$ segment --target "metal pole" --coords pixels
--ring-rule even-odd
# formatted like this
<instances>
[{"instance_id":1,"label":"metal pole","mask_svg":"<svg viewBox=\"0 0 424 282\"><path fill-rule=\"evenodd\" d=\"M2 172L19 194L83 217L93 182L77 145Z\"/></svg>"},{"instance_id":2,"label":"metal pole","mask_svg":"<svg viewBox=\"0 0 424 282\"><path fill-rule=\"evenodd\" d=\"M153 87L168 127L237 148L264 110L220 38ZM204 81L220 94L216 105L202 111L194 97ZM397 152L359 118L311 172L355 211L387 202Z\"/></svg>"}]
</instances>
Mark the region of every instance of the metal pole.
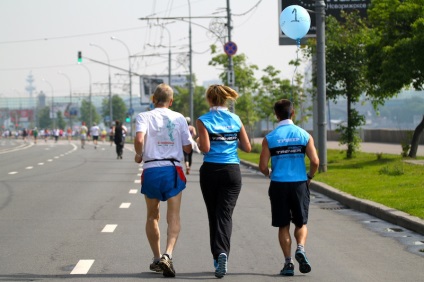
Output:
<instances>
[{"instance_id":1,"label":"metal pole","mask_svg":"<svg viewBox=\"0 0 424 282\"><path fill-rule=\"evenodd\" d=\"M113 116L112 99L111 82L110 64L110 59L108 54L105 49L104 50L101 46L91 43L90 42L90 46L93 46L98 48L102 50L105 54L107 58L108 62L108 76L109 94L109 103L110 121L112 125ZM91 123L90 126L91 128Z\"/></svg>"},{"instance_id":2,"label":"metal pole","mask_svg":"<svg viewBox=\"0 0 424 282\"><path fill-rule=\"evenodd\" d=\"M193 122L194 118L193 99L193 84L192 65L192 32L191 13L191 7L190 0L188 0L189 10L189 72L190 72L189 76L190 76L189 80L189 84L190 104L190 117Z\"/></svg>"},{"instance_id":3,"label":"metal pole","mask_svg":"<svg viewBox=\"0 0 424 282\"><path fill-rule=\"evenodd\" d=\"M229 87L234 88L235 77L233 67L233 61L232 56L228 55L228 67L227 82ZM231 40L231 28L232 30L231 23L231 15L230 4L230 0L227 0L227 20L228 38L228 42L232 41ZM235 112L234 102L230 103L230 110L231 112Z\"/></svg>"},{"instance_id":4,"label":"metal pole","mask_svg":"<svg viewBox=\"0 0 424 282\"><path fill-rule=\"evenodd\" d=\"M324 0L316 0L315 4L316 18L316 23L317 29L316 33L317 41L317 82L318 126L318 153L320 161L319 172L327 172L327 146L326 111L326 77L325 54L325 4Z\"/></svg>"},{"instance_id":5,"label":"metal pole","mask_svg":"<svg viewBox=\"0 0 424 282\"><path fill-rule=\"evenodd\" d=\"M92 103L91 99L92 95L92 86L91 73L88 67L82 64L78 64L83 67L87 70L87 71L89 75L89 102L90 106L89 111L89 119L90 125L92 122Z\"/></svg>"},{"instance_id":6,"label":"metal pole","mask_svg":"<svg viewBox=\"0 0 424 282\"><path fill-rule=\"evenodd\" d=\"M130 103L129 107L130 107L129 111L130 117L130 122L131 134L130 136L132 141L133 133L133 114L132 97L132 78L131 59L131 54L128 46L121 40L117 38L112 36L111 39L119 42L124 45L127 50L128 54L129 72L128 70L129 76L129 89Z\"/></svg>"},{"instance_id":7,"label":"metal pole","mask_svg":"<svg viewBox=\"0 0 424 282\"><path fill-rule=\"evenodd\" d=\"M69 98L70 98L69 115L69 123L71 130L72 128L72 118L70 110L71 110L72 102L72 86L71 81L69 77L69 76L64 73L60 71L59 70L58 74L63 76L68 80L70 89L70 93Z\"/></svg>"}]
</instances>

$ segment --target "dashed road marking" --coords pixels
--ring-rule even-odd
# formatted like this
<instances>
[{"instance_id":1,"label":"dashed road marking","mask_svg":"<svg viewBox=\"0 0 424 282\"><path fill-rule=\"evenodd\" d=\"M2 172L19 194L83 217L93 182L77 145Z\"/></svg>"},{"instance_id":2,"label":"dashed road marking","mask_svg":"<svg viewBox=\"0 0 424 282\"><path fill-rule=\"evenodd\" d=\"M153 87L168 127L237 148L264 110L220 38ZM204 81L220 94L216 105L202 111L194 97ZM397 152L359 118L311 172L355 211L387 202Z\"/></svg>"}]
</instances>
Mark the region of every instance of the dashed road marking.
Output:
<instances>
[{"instance_id":1,"label":"dashed road marking","mask_svg":"<svg viewBox=\"0 0 424 282\"><path fill-rule=\"evenodd\" d=\"M95 260L80 260L74 268L70 274L72 275L77 274L87 274Z\"/></svg>"},{"instance_id":2,"label":"dashed road marking","mask_svg":"<svg viewBox=\"0 0 424 282\"><path fill-rule=\"evenodd\" d=\"M131 204L132 203L122 203L120 206L120 208L129 208Z\"/></svg>"},{"instance_id":3,"label":"dashed road marking","mask_svg":"<svg viewBox=\"0 0 424 282\"><path fill-rule=\"evenodd\" d=\"M25 168L28 170L34 168L32 167L34 166L29 166Z\"/></svg>"},{"instance_id":4,"label":"dashed road marking","mask_svg":"<svg viewBox=\"0 0 424 282\"><path fill-rule=\"evenodd\" d=\"M136 189L131 189L130 191L129 189L129 194L137 194L138 190Z\"/></svg>"},{"instance_id":5,"label":"dashed road marking","mask_svg":"<svg viewBox=\"0 0 424 282\"><path fill-rule=\"evenodd\" d=\"M51 162L53 161L53 159L49 159L46 161Z\"/></svg>"},{"instance_id":6,"label":"dashed road marking","mask_svg":"<svg viewBox=\"0 0 424 282\"><path fill-rule=\"evenodd\" d=\"M138 184L136 183L141 183L141 179L136 179L138 180L134 180L134 184L135 183Z\"/></svg>"},{"instance_id":7,"label":"dashed road marking","mask_svg":"<svg viewBox=\"0 0 424 282\"><path fill-rule=\"evenodd\" d=\"M44 165L44 163L38 163L38 165Z\"/></svg>"},{"instance_id":8,"label":"dashed road marking","mask_svg":"<svg viewBox=\"0 0 424 282\"><path fill-rule=\"evenodd\" d=\"M19 173L17 171L13 171L8 173L9 175L13 175Z\"/></svg>"},{"instance_id":9,"label":"dashed road marking","mask_svg":"<svg viewBox=\"0 0 424 282\"><path fill-rule=\"evenodd\" d=\"M101 232L106 233L113 233L117 226L117 224L107 224L103 229Z\"/></svg>"}]
</instances>

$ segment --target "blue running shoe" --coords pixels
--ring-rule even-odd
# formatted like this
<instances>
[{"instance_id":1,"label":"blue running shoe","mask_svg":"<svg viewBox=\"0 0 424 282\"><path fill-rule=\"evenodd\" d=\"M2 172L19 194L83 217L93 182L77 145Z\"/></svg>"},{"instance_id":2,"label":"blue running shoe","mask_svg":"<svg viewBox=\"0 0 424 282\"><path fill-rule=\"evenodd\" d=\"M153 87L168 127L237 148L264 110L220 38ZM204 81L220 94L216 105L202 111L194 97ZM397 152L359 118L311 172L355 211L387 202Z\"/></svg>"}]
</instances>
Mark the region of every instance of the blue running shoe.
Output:
<instances>
[{"instance_id":1,"label":"blue running shoe","mask_svg":"<svg viewBox=\"0 0 424 282\"><path fill-rule=\"evenodd\" d=\"M297 250L295 254L295 258L299 264L299 271L302 273L309 273L311 270L311 266L304 252L300 250Z\"/></svg>"},{"instance_id":2,"label":"blue running shoe","mask_svg":"<svg viewBox=\"0 0 424 282\"><path fill-rule=\"evenodd\" d=\"M222 278L227 272L227 256L225 253L221 253L218 257L217 261L218 265L215 271L215 277L220 278Z\"/></svg>"},{"instance_id":3,"label":"blue running shoe","mask_svg":"<svg viewBox=\"0 0 424 282\"><path fill-rule=\"evenodd\" d=\"M283 268L280 272L280 275L287 276L293 276L294 274L294 267L293 263L286 263Z\"/></svg>"}]
</instances>

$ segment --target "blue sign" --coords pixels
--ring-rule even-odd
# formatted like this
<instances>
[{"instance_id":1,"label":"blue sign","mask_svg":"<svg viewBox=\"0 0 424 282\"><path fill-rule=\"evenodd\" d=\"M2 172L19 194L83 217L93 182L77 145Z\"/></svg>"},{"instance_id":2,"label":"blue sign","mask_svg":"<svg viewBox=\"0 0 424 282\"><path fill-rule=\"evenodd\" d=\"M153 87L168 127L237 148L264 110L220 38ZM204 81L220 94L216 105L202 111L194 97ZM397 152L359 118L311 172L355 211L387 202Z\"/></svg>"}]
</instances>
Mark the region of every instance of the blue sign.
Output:
<instances>
[{"instance_id":1,"label":"blue sign","mask_svg":"<svg viewBox=\"0 0 424 282\"><path fill-rule=\"evenodd\" d=\"M232 56L236 54L237 50L237 45L233 42L230 41L228 42L224 45L224 49L225 53L229 56Z\"/></svg>"}]
</instances>

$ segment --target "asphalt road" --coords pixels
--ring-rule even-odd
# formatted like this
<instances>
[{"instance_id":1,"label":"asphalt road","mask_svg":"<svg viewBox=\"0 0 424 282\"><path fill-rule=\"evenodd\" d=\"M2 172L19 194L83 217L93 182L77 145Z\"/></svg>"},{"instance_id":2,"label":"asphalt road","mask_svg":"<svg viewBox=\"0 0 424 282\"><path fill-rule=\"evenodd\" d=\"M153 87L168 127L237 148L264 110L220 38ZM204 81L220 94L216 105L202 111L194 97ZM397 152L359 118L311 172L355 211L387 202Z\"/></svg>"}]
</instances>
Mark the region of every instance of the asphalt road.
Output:
<instances>
[{"instance_id":1,"label":"asphalt road","mask_svg":"<svg viewBox=\"0 0 424 282\"><path fill-rule=\"evenodd\" d=\"M105 142L96 149L89 143L84 151L75 143L49 141L23 147L18 144L0 144L0 281L159 281L170 280L148 271L152 255L145 236L145 205L143 197L139 193L141 166L133 162L132 145L126 146L123 160L117 160L114 147ZM223 279L227 281L320 281L424 281L424 236L348 208L335 201L313 191L310 211L309 234L306 250L312 265L312 273L300 274L296 266L294 277L282 277L277 275L282 267L283 256L277 240L277 229L271 227L269 200L267 194L268 180L253 169L242 166L243 186L234 215L232 246L229 262L229 272ZM179 281L201 281L215 280L209 246L207 216L199 186L198 171L201 164L201 156L196 154L191 175L187 176L188 183L183 195L183 204L181 212L182 229L174 256L174 263ZM166 203L161 205L162 213L161 227L163 245L165 242L166 226L165 221Z\"/></svg>"}]
</instances>

